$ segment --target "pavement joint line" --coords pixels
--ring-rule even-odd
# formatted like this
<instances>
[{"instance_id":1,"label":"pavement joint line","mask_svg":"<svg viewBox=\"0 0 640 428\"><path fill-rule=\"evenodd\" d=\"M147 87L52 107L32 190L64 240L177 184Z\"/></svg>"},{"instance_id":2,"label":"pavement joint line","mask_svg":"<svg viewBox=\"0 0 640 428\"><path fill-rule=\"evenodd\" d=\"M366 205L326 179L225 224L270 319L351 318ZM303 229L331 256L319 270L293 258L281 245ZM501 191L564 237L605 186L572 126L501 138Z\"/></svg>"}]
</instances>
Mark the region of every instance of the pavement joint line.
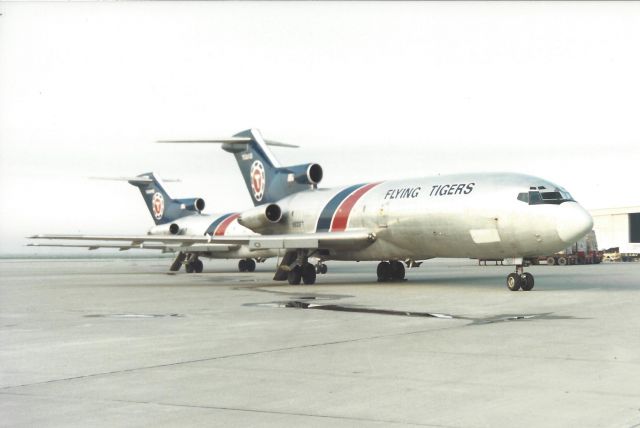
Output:
<instances>
[{"instance_id":1,"label":"pavement joint line","mask_svg":"<svg viewBox=\"0 0 640 428\"><path fill-rule=\"evenodd\" d=\"M194 405L185 404L158 402L145 402L126 400L121 400L128 403L151 404L165 406L206 409L232 411L255 413L296 416L332 419L382 423L389 423L401 425L429 427L440 428L454 428L449 425L427 424L423 424L414 422L406 422L400 421L349 416L329 415L295 412L291 412L271 410L220 406Z\"/></svg>"},{"instance_id":2,"label":"pavement joint line","mask_svg":"<svg viewBox=\"0 0 640 428\"><path fill-rule=\"evenodd\" d=\"M270 349L265 350L209 357L191 360L180 361L168 363L102 372L43 381L17 385L13 385L0 387L0 391L9 389L41 385L60 382L76 380L109 375L134 372L144 370L168 367L205 362L240 357L258 355L293 350L335 345L385 338L439 331L457 328L457 326L449 326L440 328L382 335L362 337L358 338L294 346Z\"/></svg>"},{"instance_id":3,"label":"pavement joint line","mask_svg":"<svg viewBox=\"0 0 640 428\"><path fill-rule=\"evenodd\" d=\"M223 370L233 370L241 372L268 372L273 373L327 377L343 378L361 380L400 380L437 384L436 387L448 385L465 385L485 387L491 387L498 386L502 388L510 388L517 389L518 385L504 383L500 384L480 382L460 381L439 381L435 379L430 379L402 376L378 375L369 375L345 373L333 373L329 375L324 373L309 371L278 369L266 368L262 367L258 368L231 366L225 366ZM583 394L587 394L631 398L640 398L640 392L636 393L622 393L608 392L585 390L573 390L572 393ZM558 387L542 387L530 385L527 388L531 390L547 391L556 392ZM460 354L464 356L470 354Z\"/></svg>"},{"instance_id":4,"label":"pavement joint line","mask_svg":"<svg viewBox=\"0 0 640 428\"><path fill-rule=\"evenodd\" d=\"M358 342L363 341L405 336L427 333L433 333L458 328L462 326L450 326L445 327L382 335L371 336L334 341L270 349L265 350L225 355L153 365L82 375L17 385L11 385L0 387L0 391L16 388L26 387L104 376L161 368L169 367L242 357L273 353L300 349L304 349ZM513 358L530 359L535 359L592 362L602 362L602 360L596 360L584 358L558 357L551 356L543 357L535 357L514 355ZM436 353L447 355L469 355L468 353L454 352L430 351ZM635 363L612 360L604 360L610 363L620 363L636 365ZM503 356L505 355L484 354L480 354L485 357L489 356ZM472 324L464 324L467 326Z\"/></svg>"},{"instance_id":5,"label":"pavement joint line","mask_svg":"<svg viewBox=\"0 0 640 428\"><path fill-rule=\"evenodd\" d=\"M254 413L290 416L296 416L317 418L379 423L437 428L456 428L452 425L430 424L420 423L415 422L368 418L353 416L330 415L309 413L280 411L276 410L259 409L224 406L186 404L163 402L117 399L93 398L84 396L78 398L83 401L121 403L130 404L155 405L160 406L186 408ZM75 397L55 397L47 394L8 392L0 392L3 395L10 395L24 397L34 397L51 399L55 400L78 401Z\"/></svg>"}]
</instances>

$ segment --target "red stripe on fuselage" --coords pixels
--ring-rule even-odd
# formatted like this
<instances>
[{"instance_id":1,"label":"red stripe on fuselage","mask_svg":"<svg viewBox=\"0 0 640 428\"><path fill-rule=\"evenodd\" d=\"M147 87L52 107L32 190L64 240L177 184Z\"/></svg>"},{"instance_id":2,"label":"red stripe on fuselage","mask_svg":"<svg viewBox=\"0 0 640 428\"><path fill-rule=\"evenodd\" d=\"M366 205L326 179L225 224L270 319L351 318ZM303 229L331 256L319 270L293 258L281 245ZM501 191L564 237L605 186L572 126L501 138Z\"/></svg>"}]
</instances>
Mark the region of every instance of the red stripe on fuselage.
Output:
<instances>
[{"instance_id":1,"label":"red stripe on fuselage","mask_svg":"<svg viewBox=\"0 0 640 428\"><path fill-rule=\"evenodd\" d=\"M231 215L221 222L216 229L214 233L215 236L222 236L225 234L226 230L231 223L236 219L238 218L240 214L236 213L236 214Z\"/></svg>"},{"instance_id":2,"label":"red stripe on fuselage","mask_svg":"<svg viewBox=\"0 0 640 428\"><path fill-rule=\"evenodd\" d=\"M353 207L362 196L372 188L381 183L379 182L375 183L371 183L364 186L354 192L345 199L337 209L331 224L330 232L346 230L350 214Z\"/></svg>"}]
</instances>

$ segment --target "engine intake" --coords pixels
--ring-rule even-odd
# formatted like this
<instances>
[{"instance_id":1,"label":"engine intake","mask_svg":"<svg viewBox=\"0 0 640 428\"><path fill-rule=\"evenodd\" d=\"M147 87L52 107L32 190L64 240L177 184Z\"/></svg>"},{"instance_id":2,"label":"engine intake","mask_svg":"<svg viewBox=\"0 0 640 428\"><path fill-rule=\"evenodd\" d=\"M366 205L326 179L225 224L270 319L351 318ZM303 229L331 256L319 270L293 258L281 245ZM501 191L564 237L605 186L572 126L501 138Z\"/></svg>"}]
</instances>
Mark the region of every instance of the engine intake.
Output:
<instances>
[{"instance_id":1,"label":"engine intake","mask_svg":"<svg viewBox=\"0 0 640 428\"><path fill-rule=\"evenodd\" d=\"M308 163L310 164L305 164L288 167L286 168L289 172L290 181L294 181L300 184L307 184L314 185L319 184L323 177L323 171L322 167L318 164L314 163Z\"/></svg>"},{"instance_id":2,"label":"engine intake","mask_svg":"<svg viewBox=\"0 0 640 428\"><path fill-rule=\"evenodd\" d=\"M168 224L158 225L151 228L148 233L150 235L177 235L181 233L182 229L179 224L175 223Z\"/></svg>"},{"instance_id":3,"label":"engine intake","mask_svg":"<svg viewBox=\"0 0 640 428\"><path fill-rule=\"evenodd\" d=\"M176 202L180 203L180 209L187 210L200 212L204 210L205 206L205 201L201 198L188 198L184 199L177 199Z\"/></svg>"},{"instance_id":4,"label":"engine intake","mask_svg":"<svg viewBox=\"0 0 640 428\"><path fill-rule=\"evenodd\" d=\"M173 223L169 226L169 230L170 234L176 235L180 232L180 228L178 224L174 223Z\"/></svg>"},{"instance_id":5,"label":"engine intake","mask_svg":"<svg viewBox=\"0 0 640 428\"><path fill-rule=\"evenodd\" d=\"M281 207L273 202L269 204L261 205L241 213L238 219L238 223L258 233L263 230L279 222L283 216Z\"/></svg>"}]
</instances>

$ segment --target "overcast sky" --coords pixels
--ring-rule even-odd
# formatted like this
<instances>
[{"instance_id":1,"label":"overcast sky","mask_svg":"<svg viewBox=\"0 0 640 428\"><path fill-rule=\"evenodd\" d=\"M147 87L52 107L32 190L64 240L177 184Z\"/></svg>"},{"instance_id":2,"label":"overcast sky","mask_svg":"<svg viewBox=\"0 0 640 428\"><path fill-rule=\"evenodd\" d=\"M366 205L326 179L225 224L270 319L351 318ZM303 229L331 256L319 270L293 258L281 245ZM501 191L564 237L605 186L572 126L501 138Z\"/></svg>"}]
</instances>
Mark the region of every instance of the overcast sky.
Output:
<instances>
[{"instance_id":1,"label":"overcast sky","mask_svg":"<svg viewBox=\"0 0 640 428\"><path fill-rule=\"evenodd\" d=\"M0 253L26 252L24 236L36 233L144 233L152 223L136 188L124 183L87 180L89 176L127 176L154 170L163 177L183 179L166 187L174 197L203 196L209 212L239 211L252 205L232 156L213 145L174 146L153 144L156 139L225 137L247 128L260 128L265 138L302 145L301 149L274 149L283 164L317 161L325 169L324 187L352 182L477 171L515 171L541 176L566 187L587 209L640 205L640 3L288 3L149 3L0 3Z\"/></svg>"}]
</instances>

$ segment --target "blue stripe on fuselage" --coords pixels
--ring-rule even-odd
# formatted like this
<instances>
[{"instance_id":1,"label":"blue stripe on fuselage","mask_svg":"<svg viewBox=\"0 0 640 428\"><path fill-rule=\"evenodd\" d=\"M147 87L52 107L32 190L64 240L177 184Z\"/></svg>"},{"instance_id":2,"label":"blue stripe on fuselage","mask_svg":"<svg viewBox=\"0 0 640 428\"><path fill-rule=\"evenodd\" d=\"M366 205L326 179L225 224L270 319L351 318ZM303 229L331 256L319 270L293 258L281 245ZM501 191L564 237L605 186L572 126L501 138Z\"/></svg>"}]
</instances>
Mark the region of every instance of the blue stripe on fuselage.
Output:
<instances>
[{"instance_id":1,"label":"blue stripe on fuselage","mask_svg":"<svg viewBox=\"0 0 640 428\"><path fill-rule=\"evenodd\" d=\"M327 204L322 211L319 218L317 223L316 232L324 232L329 231L331 224L332 219L335 212L344 199L363 184L358 184L349 187L341 191L332 198Z\"/></svg>"},{"instance_id":2,"label":"blue stripe on fuselage","mask_svg":"<svg viewBox=\"0 0 640 428\"><path fill-rule=\"evenodd\" d=\"M213 235L214 232L218 225L224 221L225 219L234 214L235 213L228 213L219 217L210 224L205 233L205 235Z\"/></svg>"}]
</instances>

